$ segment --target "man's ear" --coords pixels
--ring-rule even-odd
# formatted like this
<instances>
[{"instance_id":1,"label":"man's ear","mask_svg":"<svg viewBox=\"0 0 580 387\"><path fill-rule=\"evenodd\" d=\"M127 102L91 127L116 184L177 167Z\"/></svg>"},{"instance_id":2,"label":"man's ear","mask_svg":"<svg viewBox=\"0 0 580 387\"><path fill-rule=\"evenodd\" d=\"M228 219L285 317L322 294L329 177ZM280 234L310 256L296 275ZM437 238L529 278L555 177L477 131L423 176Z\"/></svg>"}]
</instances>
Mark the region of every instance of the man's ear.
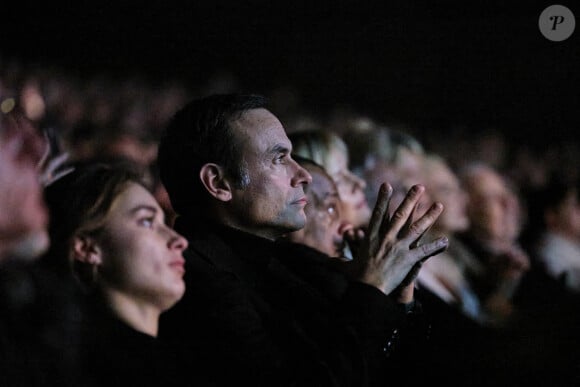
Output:
<instances>
[{"instance_id":1,"label":"man's ear","mask_svg":"<svg viewBox=\"0 0 580 387\"><path fill-rule=\"evenodd\" d=\"M209 194L218 200L225 202L230 201L232 197L232 187L221 166L212 163L208 163L203 165L200 171L200 178L202 182Z\"/></svg>"},{"instance_id":2,"label":"man's ear","mask_svg":"<svg viewBox=\"0 0 580 387\"><path fill-rule=\"evenodd\" d=\"M101 250L97 244L94 238L89 237L85 236L75 236L73 242L73 260L93 265L100 265L102 262L102 255Z\"/></svg>"}]
</instances>

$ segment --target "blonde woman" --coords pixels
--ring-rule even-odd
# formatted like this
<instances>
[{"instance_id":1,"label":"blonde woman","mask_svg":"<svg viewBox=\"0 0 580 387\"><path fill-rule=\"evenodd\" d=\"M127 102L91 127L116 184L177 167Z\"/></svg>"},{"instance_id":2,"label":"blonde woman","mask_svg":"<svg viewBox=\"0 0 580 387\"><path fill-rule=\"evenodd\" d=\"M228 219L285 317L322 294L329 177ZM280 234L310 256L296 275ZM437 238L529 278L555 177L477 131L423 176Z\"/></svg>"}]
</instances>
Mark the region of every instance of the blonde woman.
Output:
<instances>
[{"instance_id":1,"label":"blonde woman","mask_svg":"<svg viewBox=\"0 0 580 387\"><path fill-rule=\"evenodd\" d=\"M366 227L370 219L371 211L365 196L366 182L349 170L349 156L347 147L342 138L333 132L321 130L307 130L293 133L289 135L293 148L293 153L302 157L312 160L323 167L333 179L338 189L341 200L343 204L344 219L355 227Z\"/></svg>"}]
</instances>

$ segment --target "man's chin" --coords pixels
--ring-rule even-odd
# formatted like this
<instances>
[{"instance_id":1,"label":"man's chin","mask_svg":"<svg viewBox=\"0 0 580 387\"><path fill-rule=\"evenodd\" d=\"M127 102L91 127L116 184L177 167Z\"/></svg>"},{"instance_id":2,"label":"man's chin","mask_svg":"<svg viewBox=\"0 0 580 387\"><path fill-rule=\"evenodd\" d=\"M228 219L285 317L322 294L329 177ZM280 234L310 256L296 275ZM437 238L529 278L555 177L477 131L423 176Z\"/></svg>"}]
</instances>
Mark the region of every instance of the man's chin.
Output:
<instances>
[{"instance_id":1,"label":"man's chin","mask_svg":"<svg viewBox=\"0 0 580 387\"><path fill-rule=\"evenodd\" d=\"M306 216L303 211L302 211L291 217L289 215L283 219L279 218L269 224L270 227L274 227L279 230L283 230L283 234L287 234L293 232L298 231L304 228L306 224Z\"/></svg>"},{"instance_id":2,"label":"man's chin","mask_svg":"<svg viewBox=\"0 0 580 387\"><path fill-rule=\"evenodd\" d=\"M302 210L298 215L295 220L294 225L295 229L292 231L297 231L305 227L307 220L307 218L305 212Z\"/></svg>"}]
</instances>

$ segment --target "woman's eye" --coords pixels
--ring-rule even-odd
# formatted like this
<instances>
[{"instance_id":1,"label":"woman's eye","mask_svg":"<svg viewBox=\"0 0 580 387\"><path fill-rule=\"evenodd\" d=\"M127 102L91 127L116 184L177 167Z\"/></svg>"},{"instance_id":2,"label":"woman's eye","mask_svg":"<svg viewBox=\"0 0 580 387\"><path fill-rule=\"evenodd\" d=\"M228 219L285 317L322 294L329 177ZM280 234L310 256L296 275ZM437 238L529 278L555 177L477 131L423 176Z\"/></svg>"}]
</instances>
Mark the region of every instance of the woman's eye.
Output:
<instances>
[{"instance_id":1,"label":"woman's eye","mask_svg":"<svg viewBox=\"0 0 580 387\"><path fill-rule=\"evenodd\" d=\"M337 219L339 215L338 209L336 205L332 205L326 208L329 215L332 219Z\"/></svg>"},{"instance_id":2,"label":"woman's eye","mask_svg":"<svg viewBox=\"0 0 580 387\"><path fill-rule=\"evenodd\" d=\"M337 184L345 182L347 179L347 175L342 171L340 171L333 176L333 179L335 182Z\"/></svg>"},{"instance_id":3,"label":"woman's eye","mask_svg":"<svg viewBox=\"0 0 580 387\"><path fill-rule=\"evenodd\" d=\"M150 218L143 218L139 220L139 224L143 226L148 228L152 228L154 223L154 218L152 217Z\"/></svg>"}]
</instances>

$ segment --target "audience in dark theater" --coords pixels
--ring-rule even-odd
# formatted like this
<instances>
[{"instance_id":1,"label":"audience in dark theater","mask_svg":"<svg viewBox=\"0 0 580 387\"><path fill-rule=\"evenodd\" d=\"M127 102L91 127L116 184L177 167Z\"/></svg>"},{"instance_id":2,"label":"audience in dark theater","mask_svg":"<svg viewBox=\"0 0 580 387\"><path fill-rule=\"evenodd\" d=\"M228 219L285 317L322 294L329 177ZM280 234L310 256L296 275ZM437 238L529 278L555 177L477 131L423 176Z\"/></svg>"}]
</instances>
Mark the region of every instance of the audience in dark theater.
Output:
<instances>
[{"instance_id":1,"label":"audience in dark theater","mask_svg":"<svg viewBox=\"0 0 580 387\"><path fill-rule=\"evenodd\" d=\"M446 135L342 108L316 113L316 107L300 111L299 96L275 89L258 96L217 81L198 89L176 79L157 82L136 77L120 81L104 73L83 78L61 69L5 61L0 69L0 386L86 386L129 385L152 386L388 386L396 383L459 386L580 385L580 250L579 143L571 140L547 142L541 146L513 141L502 128L477 133L460 122Z\"/></svg>"}]
</instances>

